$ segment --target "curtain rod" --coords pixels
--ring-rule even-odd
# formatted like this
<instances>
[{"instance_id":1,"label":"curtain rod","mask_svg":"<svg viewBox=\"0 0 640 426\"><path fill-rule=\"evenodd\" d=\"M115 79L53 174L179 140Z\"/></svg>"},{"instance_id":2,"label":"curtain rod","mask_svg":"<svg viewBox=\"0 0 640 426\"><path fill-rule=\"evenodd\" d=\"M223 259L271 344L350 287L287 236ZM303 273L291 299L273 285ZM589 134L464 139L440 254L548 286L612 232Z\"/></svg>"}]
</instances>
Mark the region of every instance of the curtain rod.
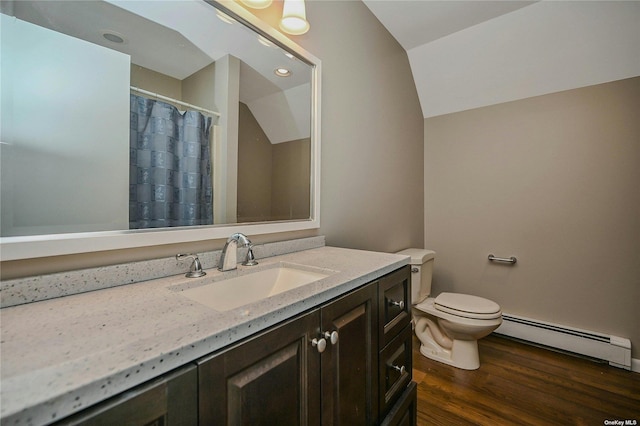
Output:
<instances>
[{"instance_id":1,"label":"curtain rod","mask_svg":"<svg viewBox=\"0 0 640 426\"><path fill-rule=\"evenodd\" d=\"M187 103L177 100L155 93L148 91L132 86L130 86L130 90L136 92L149 96L153 97L157 99L167 101L173 103L192 109L212 115L217 117L221 117L221 114L215 111L209 110Z\"/></svg>"}]
</instances>

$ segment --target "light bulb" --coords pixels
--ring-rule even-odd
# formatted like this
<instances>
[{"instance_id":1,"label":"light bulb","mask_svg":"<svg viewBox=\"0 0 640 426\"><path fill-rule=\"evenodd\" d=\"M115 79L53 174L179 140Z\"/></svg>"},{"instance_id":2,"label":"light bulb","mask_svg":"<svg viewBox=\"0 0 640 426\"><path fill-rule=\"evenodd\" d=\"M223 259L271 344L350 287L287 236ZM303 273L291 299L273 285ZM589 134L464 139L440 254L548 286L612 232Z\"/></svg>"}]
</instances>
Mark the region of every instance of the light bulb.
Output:
<instances>
[{"instance_id":1,"label":"light bulb","mask_svg":"<svg viewBox=\"0 0 640 426\"><path fill-rule=\"evenodd\" d=\"M309 30L310 26L306 18L305 4L303 0L284 0L283 11L283 15L280 24L280 28L286 33L294 35L300 35L305 33Z\"/></svg>"}]
</instances>

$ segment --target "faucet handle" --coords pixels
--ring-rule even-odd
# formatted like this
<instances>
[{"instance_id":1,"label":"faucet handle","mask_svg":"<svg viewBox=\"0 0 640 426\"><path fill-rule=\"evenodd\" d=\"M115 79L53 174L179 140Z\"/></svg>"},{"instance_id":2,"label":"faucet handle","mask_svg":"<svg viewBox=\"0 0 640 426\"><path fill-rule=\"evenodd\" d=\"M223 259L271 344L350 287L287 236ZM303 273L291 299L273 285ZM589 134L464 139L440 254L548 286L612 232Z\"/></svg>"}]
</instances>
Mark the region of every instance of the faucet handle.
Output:
<instances>
[{"instance_id":1,"label":"faucet handle","mask_svg":"<svg viewBox=\"0 0 640 426\"><path fill-rule=\"evenodd\" d=\"M253 250L252 250L254 246L250 243L247 248L247 252L246 257L244 262L242 262L242 265L247 266L253 266L258 265L258 263L254 255Z\"/></svg>"},{"instance_id":2,"label":"faucet handle","mask_svg":"<svg viewBox=\"0 0 640 426\"><path fill-rule=\"evenodd\" d=\"M193 261L190 267L190 270L184 276L191 278L201 277L207 274L203 271L202 266L197 254L177 254L176 259L180 261L182 260L191 258Z\"/></svg>"}]
</instances>

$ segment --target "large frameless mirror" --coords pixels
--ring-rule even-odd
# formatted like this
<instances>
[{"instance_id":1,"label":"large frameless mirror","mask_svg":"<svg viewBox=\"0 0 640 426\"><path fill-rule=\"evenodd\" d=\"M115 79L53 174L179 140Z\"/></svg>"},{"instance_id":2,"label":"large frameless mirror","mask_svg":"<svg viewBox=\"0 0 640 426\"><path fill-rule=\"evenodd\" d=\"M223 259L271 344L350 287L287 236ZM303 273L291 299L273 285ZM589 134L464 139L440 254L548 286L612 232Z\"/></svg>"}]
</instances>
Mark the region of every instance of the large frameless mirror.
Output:
<instances>
[{"instance_id":1,"label":"large frameless mirror","mask_svg":"<svg viewBox=\"0 0 640 426\"><path fill-rule=\"evenodd\" d=\"M232 230L255 234L314 228L319 227L319 60L232 2L179 1L2 1L1 3L2 107L0 142L1 174L1 227L2 259L8 260L226 237Z\"/></svg>"}]
</instances>

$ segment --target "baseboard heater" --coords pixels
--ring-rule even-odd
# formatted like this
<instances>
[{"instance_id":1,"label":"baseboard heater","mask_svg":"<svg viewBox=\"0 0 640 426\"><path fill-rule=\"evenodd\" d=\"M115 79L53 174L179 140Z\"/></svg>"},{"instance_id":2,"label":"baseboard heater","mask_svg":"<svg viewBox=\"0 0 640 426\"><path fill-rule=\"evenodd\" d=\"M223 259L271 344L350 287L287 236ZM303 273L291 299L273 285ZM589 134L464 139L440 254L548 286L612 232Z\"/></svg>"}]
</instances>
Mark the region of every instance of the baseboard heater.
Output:
<instances>
[{"instance_id":1,"label":"baseboard heater","mask_svg":"<svg viewBox=\"0 0 640 426\"><path fill-rule=\"evenodd\" d=\"M631 370L631 343L629 339L592 332L503 313L503 322L500 327L495 330L496 333L554 348L606 361L613 366Z\"/></svg>"}]
</instances>

